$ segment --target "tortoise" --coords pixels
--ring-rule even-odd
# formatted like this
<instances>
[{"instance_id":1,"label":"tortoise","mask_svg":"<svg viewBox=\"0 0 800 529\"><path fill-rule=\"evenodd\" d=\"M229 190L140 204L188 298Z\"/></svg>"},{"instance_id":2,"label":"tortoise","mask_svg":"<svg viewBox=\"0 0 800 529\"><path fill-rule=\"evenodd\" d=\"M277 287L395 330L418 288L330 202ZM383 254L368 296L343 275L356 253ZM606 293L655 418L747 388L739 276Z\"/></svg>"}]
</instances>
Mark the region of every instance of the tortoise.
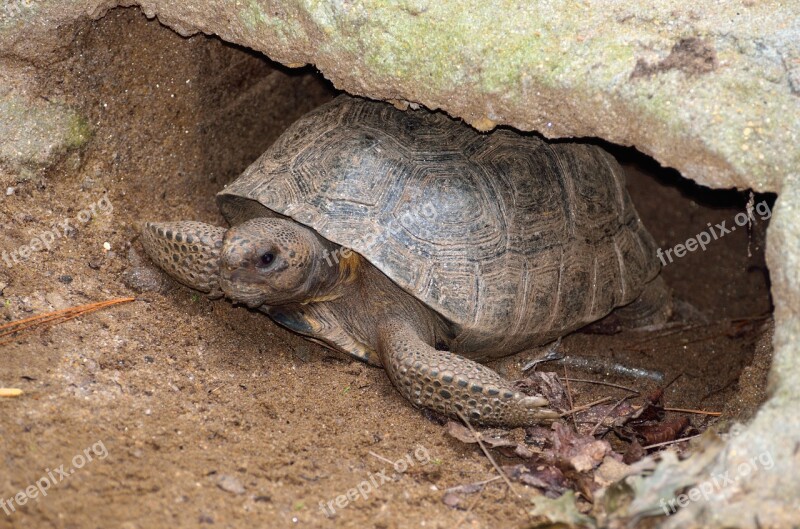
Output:
<instances>
[{"instance_id":1,"label":"tortoise","mask_svg":"<svg viewBox=\"0 0 800 529\"><path fill-rule=\"evenodd\" d=\"M526 395L480 361L510 355L531 346L544 344L613 313L622 321L648 323L663 316L666 297L653 239L643 226L627 192L622 168L611 155L595 145L551 141L505 129L483 134L439 112L398 109L391 105L342 95L300 118L246 171L217 195L217 202L231 229L191 221L144 223L141 241L152 260L175 279L214 298L223 296L268 314L274 321L310 339L384 369L402 395L416 405L490 425L521 426L556 418L544 397Z\"/></svg>"}]
</instances>

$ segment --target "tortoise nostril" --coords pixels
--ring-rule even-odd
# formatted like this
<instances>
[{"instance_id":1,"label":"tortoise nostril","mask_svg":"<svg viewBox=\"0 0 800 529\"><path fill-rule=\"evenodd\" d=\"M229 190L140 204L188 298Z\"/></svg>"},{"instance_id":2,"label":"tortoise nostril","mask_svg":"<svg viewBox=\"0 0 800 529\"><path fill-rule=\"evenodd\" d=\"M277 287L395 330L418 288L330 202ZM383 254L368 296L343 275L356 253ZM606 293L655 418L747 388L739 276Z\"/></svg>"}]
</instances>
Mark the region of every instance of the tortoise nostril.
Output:
<instances>
[{"instance_id":1,"label":"tortoise nostril","mask_svg":"<svg viewBox=\"0 0 800 529\"><path fill-rule=\"evenodd\" d=\"M240 267L236 264L226 260L227 261L223 262L220 268L223 273L227 273L228 275Z\"/></svg>"}]
</instances>

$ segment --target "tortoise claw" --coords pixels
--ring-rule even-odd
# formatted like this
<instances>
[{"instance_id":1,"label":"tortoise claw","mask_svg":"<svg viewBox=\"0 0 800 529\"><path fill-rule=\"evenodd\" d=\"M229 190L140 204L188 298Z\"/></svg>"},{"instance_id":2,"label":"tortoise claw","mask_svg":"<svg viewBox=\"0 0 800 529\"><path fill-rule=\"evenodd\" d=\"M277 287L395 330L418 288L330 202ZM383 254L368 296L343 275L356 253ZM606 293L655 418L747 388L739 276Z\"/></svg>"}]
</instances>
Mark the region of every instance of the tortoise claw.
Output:
<instances>
[{"instance_id":1,"label":"tortoise claw","mask_svg":"<svg viewBox=\"0 0 800 529\"><path fill-rule=\"evenodd\" d=\"M543 397L532 396L528 396L520 399L519 404L524 407L528 408L535 407L543 407L549 404L548 400Z\"/></svg>"},{"instance_id":2,"label":"tortoise claw","mask_svg":"<svg viewBox=\"0 0 800 529\"><path fill-rule=\"evenodd\" d=\"M187 286L208 294L212 298L221 297L223 293L219 285L219 262L223 239L226 229L194 221L163 222L162 223L146 222L142 229L142 243L147 254L158 266L176 280Z\"/></svg>"}]
</instances>

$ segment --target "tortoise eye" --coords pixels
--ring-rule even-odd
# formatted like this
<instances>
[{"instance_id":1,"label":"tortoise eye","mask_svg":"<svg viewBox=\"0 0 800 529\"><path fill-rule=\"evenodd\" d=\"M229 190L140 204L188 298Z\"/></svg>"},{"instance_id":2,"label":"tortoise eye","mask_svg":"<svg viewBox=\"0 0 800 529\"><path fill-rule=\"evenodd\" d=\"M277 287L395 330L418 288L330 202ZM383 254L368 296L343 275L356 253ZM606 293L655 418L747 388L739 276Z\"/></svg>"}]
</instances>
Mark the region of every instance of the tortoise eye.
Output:
<instances>
[{"instance_id":1,"label":"tortoise eye","mask_svg":"<svg viewBox=\"0 0 800 529\"><path fill-rule=\"evenodd\" d=\"M264 268L268 267L274 262L275 258L275 254L272 252L265 252L260 256L259 261L259 267Z\"/></svg>"}]
</instances>

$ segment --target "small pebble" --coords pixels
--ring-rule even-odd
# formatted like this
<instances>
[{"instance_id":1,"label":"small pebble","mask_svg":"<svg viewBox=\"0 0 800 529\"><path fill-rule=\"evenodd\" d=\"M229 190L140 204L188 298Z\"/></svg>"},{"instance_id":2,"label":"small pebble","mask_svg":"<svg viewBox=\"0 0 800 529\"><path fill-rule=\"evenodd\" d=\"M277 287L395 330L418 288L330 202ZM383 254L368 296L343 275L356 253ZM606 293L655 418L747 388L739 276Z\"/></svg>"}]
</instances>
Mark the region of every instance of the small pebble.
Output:
<instances>
[{"instance_id":1,"label":"small pebble","mask_svg":"<svg viewBox=\"0 0 800 529\"><path fill-rule=\"evenodd\" d=\"M109 242L104 242L103 245L104 250L109 251L111 248L111 246Z\"/></svg>"},{"instance_id":2,"label":"small pebble","mask_svg":"<svg viewBox=\"0 0 800 529\"><path fill-rule=\"evenodd\" d=\"M96 361L86 358L88 359L84 359L84 366L89 373L96 373L99 369L99 365Z\"/></svg>"},{"instance_id":3,"label":"small pebble","mask_svg":"<svg viewBox=\"0 0 800 529\"><path fill-rule=\"evenodd\" d=\"M164 291L168 289L169 285L162 272L152 267L146 266L141 266L137 267L129 267L123 274L123 283L133 290L139 293Z\"/></svg>"},{"instance_id":4,"label":"small pebble","mask_svg":"<svg viewBox=\"0 0 800 529\"><path fill-rule=\"evenodd\" d=\"M300 345L292 349L293 356L294 356L303 362L307 362L312 358L312 354L310 349L304 345Z\"/></svg>"},{"instance_id":5,"label":"small pebble","mask_svg":"<svg viewBox=\"0 0 800 529\"><path fill-rule=\"evenodd\" d=\"M6 196L10 196L14 195L15 191L15 188L13 187L8 187L6 190Z\"/></svg>"},{"instance_id":6,"label":"small pebble","mask_svg":"<svg viewBox=\"0 0 800 529\"><path fill-rule=\"evenodd\" d=\"M239 479L235 477L230 475L223 474L218 476L217 481L217 486L224 491L239 495L245 494L245 489Z\"/></svg>"},{"instance_id":7,"label":"small pebble","mask_svg":"<svg viewBox=\"0 0 800 529\"><path fill-rule=\"evenodd\" d=\"M59 281L65 284L70 284L73 280L73 278L69 275L61 275L58 279L60 280Z\"/></svg>"}]
</instances>

